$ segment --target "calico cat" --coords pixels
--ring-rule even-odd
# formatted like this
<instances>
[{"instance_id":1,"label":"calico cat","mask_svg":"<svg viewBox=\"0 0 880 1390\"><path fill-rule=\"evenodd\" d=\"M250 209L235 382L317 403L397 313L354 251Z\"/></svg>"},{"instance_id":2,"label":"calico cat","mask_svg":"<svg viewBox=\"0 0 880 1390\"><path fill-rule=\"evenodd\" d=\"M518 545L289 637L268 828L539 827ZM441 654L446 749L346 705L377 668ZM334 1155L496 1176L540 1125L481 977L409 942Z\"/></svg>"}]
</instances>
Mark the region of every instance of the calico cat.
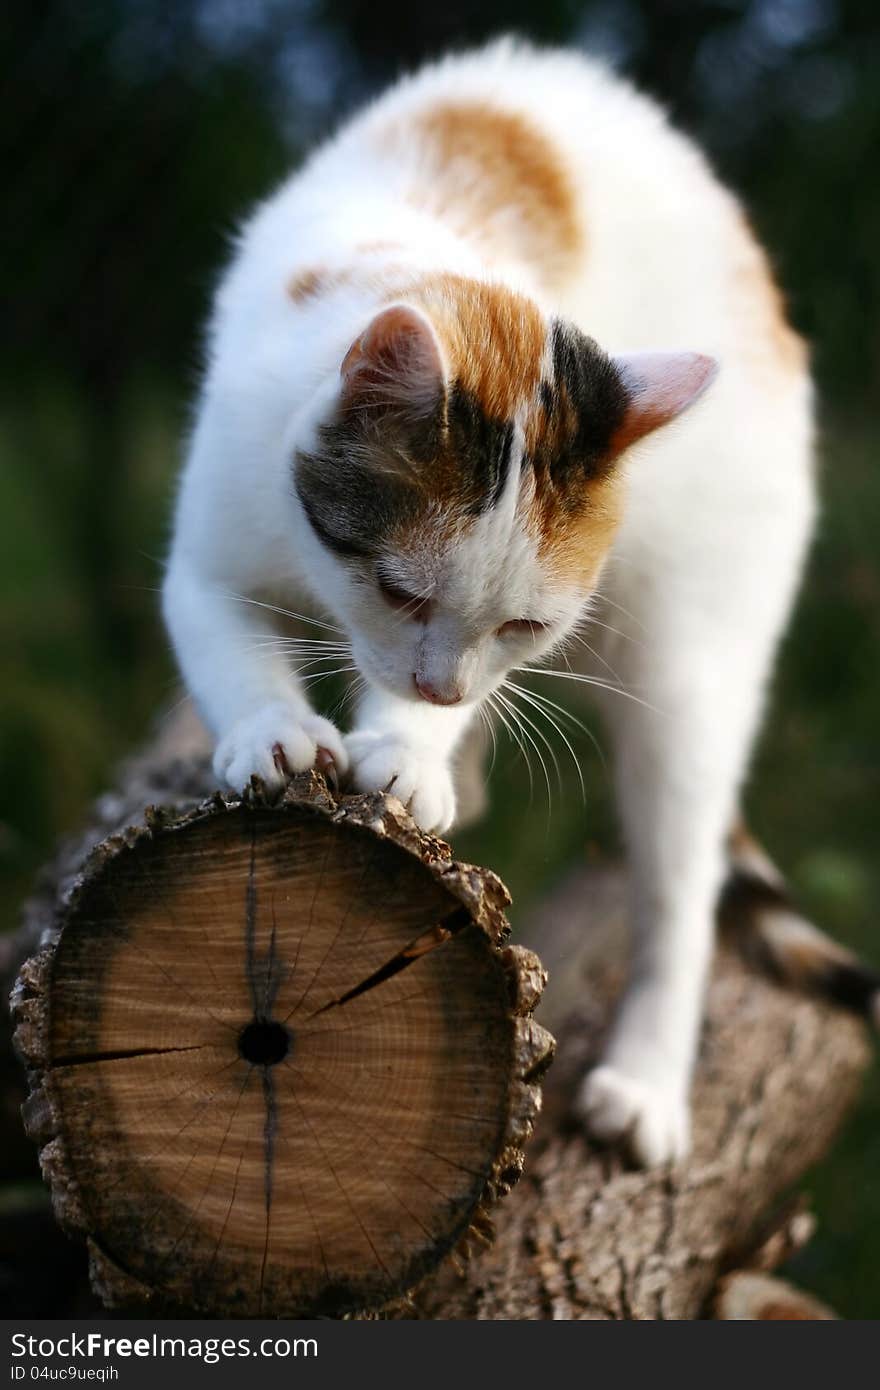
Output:
<instances>
[{"instance_id":1,"label":"calico cat","mask_svg":"<svg viewBox=\"0 0 880 1390\"><path fill-rule=\"evenodd\" d=\"M791 606L814 521L812 390L805 348L788 324L770 271L736 201L654 103L585 57L504 42L441 62L400 83L352 121L250 217L216 296L205 376L178 504L163 607L182 673L216 741L215 775L238 789L256 772L270 785L328 755L358 789L392 788L426 829L447 831L456 815L453 761L468 725L513 669L548 658L588 618L590 641L568 650L584 692L598 698L613 743L620 814L631 864L632 974L601 1065L584 1079L579 1111L597 1137L624 1140L644 1164L680 1157L688 1145L688 1095L718 891L733 864L725 902L738 902L774 968L874 1010L877 980L797 917L771 864L736 826L739 794L775 649ZM347 736L310 708L304 682L273 635L271 603L299 609L310 599L329 615L366 688Z\"/></svg>"}]
</instances>

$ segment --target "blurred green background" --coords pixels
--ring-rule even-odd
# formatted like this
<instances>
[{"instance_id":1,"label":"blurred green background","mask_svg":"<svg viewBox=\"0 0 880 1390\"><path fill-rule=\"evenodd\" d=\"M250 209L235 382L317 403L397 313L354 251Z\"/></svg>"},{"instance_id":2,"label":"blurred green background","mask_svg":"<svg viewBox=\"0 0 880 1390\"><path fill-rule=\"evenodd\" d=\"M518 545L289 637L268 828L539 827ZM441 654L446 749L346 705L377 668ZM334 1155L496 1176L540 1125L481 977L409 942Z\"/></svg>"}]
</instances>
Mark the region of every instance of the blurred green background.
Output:
<instances>
[{"instance_id":1,"label":"blurred green background","mask_svg":"<svg viewBox=\"0 0 880 1390\"><path fill-rule=\"evenodd\" d=\"M350 0L7 0L0 40L4 106L4 320L0 465L3 680L0 686L0 859L4 924L14 925L20 899L59 832L76 825L88 801L178 688L157 617L156 599L180 442L198 369L201 323L239 215L344 114L402 68L442 49L508 30L601 53L663 99L679 123L696 134L745 201L773 255L796 323L812 342L821 406L824 513L803 596L783 656L748 798L751 820L818 921L880 963L880 942L870 930L880 897L880 643L880 424L874 407L880 378L880 15L874 0L451 0L442 5ZM880 1315L880 1088L875 1074L839 1146L811 1181L821 1228L792 1274L853 1319ZM549 814L539 775L528 816L528 778L514 750L503 748L495 769L493 815L456 848L499 869L522 906L590 842L615 843L606 772L587 741L581 741L591 810L586 824L571 771Z\"/></svg>"}]
</instances>

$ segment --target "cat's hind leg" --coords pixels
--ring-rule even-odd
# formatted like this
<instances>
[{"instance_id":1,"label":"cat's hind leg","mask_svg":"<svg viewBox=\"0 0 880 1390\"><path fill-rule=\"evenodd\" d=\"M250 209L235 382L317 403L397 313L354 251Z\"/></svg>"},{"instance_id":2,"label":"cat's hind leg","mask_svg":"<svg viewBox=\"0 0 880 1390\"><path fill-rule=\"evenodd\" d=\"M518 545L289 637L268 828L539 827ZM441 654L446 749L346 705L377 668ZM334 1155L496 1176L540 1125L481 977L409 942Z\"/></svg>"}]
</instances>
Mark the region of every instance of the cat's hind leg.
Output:
<instances>
[{"instance_id":1,"label":"cat's hind leg","mask_svg":"<svg viewBox=\"0 0 880 1390\"><path fill-rule=\"evenodd\" d=\"M776 644L790 605L805 538L790 527L787 554L769 571L731 544L726 564L715 561L684 581L680 572L647 583L634 572L622 587L628 616L612 611L609 626L631 625L626 640L613 645L613 661L623 688L599 694L613 742L618 806L629 859L631 950L631 973L599 1067L584 1079L577 1106L590 1131L600 1139L625 1142L638 1162L652 1164L683 1156L689 1145L689 1086L698 1043L707 971L712 948L716 901L725 871L725 839L733 821Z\"/></svg>"},{"instance_id":2,"label":"cat's hind leg","mask_svg":"<svg viewBox=\"0 0 880 1390\"><path fill-rule=\"evenodd\" d=\"M621 699L629 708L610 717L616 748L616 778L619 807L629 858L632 950L629 979L600 1064L585 1080L577 1106L593 1135L605 1141L625 1141L637 1161L648 1165L683 1156L689 1146L688 1091L699 1031L707 969L711 951L714 907L723 872L723 843L736 801L746 749L730 727L723 730L715 682L724 679L719 671L696 670L693 662L675 674L667 655L665 681L643 682L640 695L652 708Z\"/></svg>"}]
</instances>

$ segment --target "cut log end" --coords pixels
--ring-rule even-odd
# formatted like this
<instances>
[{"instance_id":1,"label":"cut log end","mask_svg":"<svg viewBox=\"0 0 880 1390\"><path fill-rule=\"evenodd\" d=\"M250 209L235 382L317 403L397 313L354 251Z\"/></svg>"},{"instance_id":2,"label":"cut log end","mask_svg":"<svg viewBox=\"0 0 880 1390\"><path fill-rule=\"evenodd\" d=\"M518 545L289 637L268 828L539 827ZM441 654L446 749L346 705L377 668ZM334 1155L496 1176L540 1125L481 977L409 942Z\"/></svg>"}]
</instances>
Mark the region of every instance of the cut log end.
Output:
<instances>
[{"instance_id":1,"label":"cut log end","mask_svg":"<svg viewBox=\"0 0 880 1390\"><path fill-rule=\"evenodd\" d=\"M33 1080L26 1114L62 1223L89 1239L94 1279L108 1303L144 1302L243 1317L333 1313L379 1306L407 1291L480 1221L483 1208L516 1178L538 1100L536 1080L553 1042L528 1016L540 991L541 971L533 955L504 947L506 893L494 875L454 863L442 843L420 836L397 802L375 797L333 802L319 778L298 779L276 807L260 797L215 797L184 816L151 812L144 824L99 845L70 898L60 936L20 974L14 998L18 1045Z\"/></svg>"}]
</instances>

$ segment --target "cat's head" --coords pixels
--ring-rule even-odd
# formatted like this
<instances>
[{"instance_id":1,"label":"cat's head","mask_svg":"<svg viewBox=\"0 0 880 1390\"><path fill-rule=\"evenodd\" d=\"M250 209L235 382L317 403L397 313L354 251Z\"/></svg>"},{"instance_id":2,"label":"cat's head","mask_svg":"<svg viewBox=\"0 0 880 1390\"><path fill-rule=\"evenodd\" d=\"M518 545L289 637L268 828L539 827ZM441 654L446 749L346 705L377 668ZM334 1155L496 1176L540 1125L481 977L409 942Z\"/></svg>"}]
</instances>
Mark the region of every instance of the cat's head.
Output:
<instances>
[{"instance_id":1,"label":"cat's head","mask_svg":"<svg viewBox=\"0 0 880 1390\"><path fill-rule=\"evenodd\" d=\"M623 502L619 458L631 444L684 410L713 379L715 361L696 354L646 354L613 359L570 323L544 317L531 300L496 286L444 277L418 284L403 300L377 311L346 354L328 400L294 457L294 487L326 563L322 568L322 595L349 630L357 663L368 679L401 697L443 704L471 703L487 696L511 668L542 655L571 631L596 583L620 520Z\"/></svg>"}]
</instances>

